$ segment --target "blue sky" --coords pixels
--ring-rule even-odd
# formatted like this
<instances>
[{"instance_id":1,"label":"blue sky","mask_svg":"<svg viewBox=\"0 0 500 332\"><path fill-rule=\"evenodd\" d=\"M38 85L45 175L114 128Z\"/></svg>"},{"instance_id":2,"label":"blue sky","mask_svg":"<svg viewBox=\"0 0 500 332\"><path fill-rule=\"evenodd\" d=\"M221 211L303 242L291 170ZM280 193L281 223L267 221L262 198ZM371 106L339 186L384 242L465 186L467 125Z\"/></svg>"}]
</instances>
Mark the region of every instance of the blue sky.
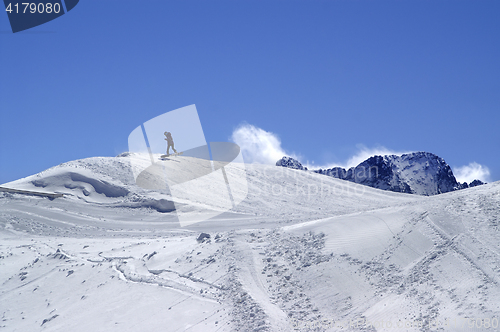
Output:
<instances>
[{"instance_id":1,"label":"blue sky","mask_svg":"<svg viewBox=\"0 0 500 332\"><path fill-rule=\"evenodd\" d=\"M318 165L347 164L357 156L379 151L429 151L442 157L456 170L469 164L490 181L500 180L499 131L500 117L500 1L334 1L258 0L106 1L82 0L69 14L28 31L12 34L6 13L0 15L0 184L33 174L66 161L95 156L113 156L127 150L127 138L131 131L142 123L165 112L196 103L207 141L229 141L236 131L260 141L269 153L249 148L251 160L269 159L282 152L299 156L302 161Z\"/></svg>"}]
</instances>

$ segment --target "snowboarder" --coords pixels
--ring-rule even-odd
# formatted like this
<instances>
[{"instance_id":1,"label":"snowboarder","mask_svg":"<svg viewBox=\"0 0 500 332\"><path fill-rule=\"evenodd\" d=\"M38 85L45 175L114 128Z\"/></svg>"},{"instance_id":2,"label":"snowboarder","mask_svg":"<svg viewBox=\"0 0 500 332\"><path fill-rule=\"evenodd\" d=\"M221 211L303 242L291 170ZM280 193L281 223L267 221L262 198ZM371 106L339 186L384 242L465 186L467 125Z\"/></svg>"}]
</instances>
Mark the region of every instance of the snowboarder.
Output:
<instances>
[{"instance_id":1,"label":"snowboarder","mask_svg":"<svg viewBox=\"0 0 500 332\"><path fill-rule=\"evenodd\" d=\"M173 151L175 153L177 153L176 149L174 147L174 142L170 132L165 131L164 134L166 136L165 140L167 141L167 145L166 156L168 156L170 155L169 150L171 146Z\"/></svg>"}]
</instances>

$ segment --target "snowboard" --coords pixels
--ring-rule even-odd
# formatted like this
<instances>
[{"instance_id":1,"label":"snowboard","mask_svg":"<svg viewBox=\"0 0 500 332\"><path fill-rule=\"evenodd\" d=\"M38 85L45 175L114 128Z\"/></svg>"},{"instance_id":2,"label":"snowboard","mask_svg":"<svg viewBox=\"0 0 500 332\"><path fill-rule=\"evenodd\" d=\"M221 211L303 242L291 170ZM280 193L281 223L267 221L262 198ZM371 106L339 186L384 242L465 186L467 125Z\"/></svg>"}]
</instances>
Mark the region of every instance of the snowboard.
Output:
<instances>
[{"instance_id":1,"label":"snowboard","mask_svg":"<svg viewBox=\"0 0 500 332\"><path fill-rule=\"evenodd\" d=\"M172 157L179 156L183 154L183 152L176 152L178 153L168 154L170 155L165 154L160 156L160 159L164 159L168 157Z\"/></svg>"}]
</instances>

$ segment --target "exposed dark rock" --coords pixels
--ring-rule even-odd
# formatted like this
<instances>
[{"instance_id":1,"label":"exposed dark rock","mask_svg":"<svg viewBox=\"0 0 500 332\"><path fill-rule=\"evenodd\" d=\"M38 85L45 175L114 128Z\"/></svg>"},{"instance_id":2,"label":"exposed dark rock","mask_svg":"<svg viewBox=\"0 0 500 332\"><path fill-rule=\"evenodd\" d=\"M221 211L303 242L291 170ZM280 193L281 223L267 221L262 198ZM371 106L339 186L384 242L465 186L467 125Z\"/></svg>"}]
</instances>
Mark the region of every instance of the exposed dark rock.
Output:
<instances>
[{"instance_id":1,"label":"exposed dark rock","mask_svg":"<svg viewBox=\"0 0 500 332\"><path fill-rule=\"evenodd\" d=\"M206 233L202 233L198 236L197 240L199 243L203 243L203 242L211 240L210 239L210 235Z\"/></svg>"},{"instance_id":2,"label":"exposed dark rock","mask_svg":"<svg viewBox=\"0 0 500 332\"><path fill-rule=\"evenodd\" d=\"M472 181L469 185L470 188L485 184L487 184L481 181L476 179L477 180Z\"/></svg>"},{"instance_id":3,"label":"exposed dark rock","mask_svg":"<svg viewBox=\"0 0 500 332\"><path fill-rule=\"evenodd\" d=\"M284 156L283 158L277 161L276 166L280 166L294 169L303 170L307 170L307 167L305 167L298 161L290 157Z\"/></svg>"}]
</instances>

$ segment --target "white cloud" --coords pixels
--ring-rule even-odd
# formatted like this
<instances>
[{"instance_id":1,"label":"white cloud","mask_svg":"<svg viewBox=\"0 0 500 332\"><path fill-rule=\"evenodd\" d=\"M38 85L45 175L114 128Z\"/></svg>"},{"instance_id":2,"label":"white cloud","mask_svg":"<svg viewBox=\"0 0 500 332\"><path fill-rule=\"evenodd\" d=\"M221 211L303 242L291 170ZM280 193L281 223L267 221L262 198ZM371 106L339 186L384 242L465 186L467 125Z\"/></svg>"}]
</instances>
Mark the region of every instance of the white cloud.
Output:
<instances>
[{"instance_id":1,"label":"white cloud","mask_svg":"<svg viewBox=\"0 0 500 332\"><path fill-rule=\"evenodd\" d=\"M288 153L281 147L281 141L277 135L275 134L249 124L243 124L234 130L231 137L232 141L239 145L242 151L245 162L249 163L274 164L285 155L297 159L296 155Z\"/></svg>"},{"instance_id":2,"label":"white cloud","mask_svg":"<svg viewBox=\"0 0 500 332\"><path fill-rule=\"evenodd\" d=\"M458 182L465 182L469 183L476 179L480 180L484 182L490 182L490 172L488 167L479 164L475 162L473 162L468 165L463 166L454 168L454 174Z\"/></svg>"}]
</instances>

